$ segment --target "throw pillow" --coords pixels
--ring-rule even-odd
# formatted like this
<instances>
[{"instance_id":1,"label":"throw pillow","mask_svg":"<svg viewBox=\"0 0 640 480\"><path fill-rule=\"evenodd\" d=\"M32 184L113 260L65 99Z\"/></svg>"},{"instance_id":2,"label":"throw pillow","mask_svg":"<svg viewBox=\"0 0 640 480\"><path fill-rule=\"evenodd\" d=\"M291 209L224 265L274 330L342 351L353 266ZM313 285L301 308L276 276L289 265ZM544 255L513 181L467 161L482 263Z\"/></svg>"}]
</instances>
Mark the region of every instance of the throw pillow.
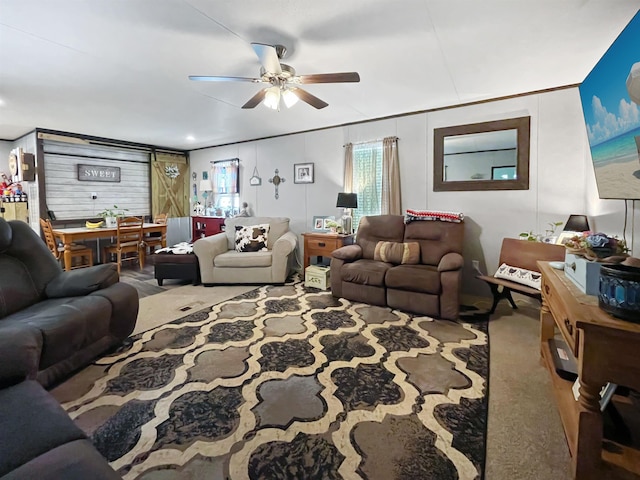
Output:
<instances>
[{"instance_id":1,"label":"throw pillow","mask_svg":"<svg viewBox=\"0 0 640 480\"><path fill-rule=\"evenodd\" d=\"M505 263L503 263L498 269L494 275L494 277L512 281L529 286L538 290L541 290L541 274L538 272L529 270L522 268L510 266Z\"/></svg>"},{"instance_id":2,"label":"throw pillow","mask_svg":"<svg viewBox=\"0 0 640 480\"><path fill-rule=\"evenodd\" d=\"M395 264L418 264L420 260L420 247L418 242L411 242L403 243L379 241L376 245L374 253L374 260L379 261L387 262Z\"/></svg>"},{"instance_id":3,"label":"throw pillow","mask_svg":"<svg viewBox=\"0 0 640 480\"><path fill-rule=\"evenodd\" d=\"M247 226L235 225L235 249L239 252L248 252L267 251L268 234L270 225L268 224L261 224L257 225Z\"/></svg>"}]
</instances>

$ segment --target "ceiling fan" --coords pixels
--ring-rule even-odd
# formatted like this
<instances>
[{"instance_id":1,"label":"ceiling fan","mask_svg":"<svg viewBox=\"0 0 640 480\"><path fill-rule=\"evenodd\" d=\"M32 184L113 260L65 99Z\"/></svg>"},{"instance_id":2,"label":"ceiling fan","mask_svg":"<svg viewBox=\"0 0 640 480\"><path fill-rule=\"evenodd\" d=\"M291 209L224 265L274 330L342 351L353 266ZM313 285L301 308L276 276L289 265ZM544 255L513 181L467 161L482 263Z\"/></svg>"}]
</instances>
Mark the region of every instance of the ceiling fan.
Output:
<instances>
[{"instance_id":1,"label":"ceiling fan","mask_svg":"<svg viewBox=\"0 0 640 480\"><path fill-rule=\"evenodd\" d=\"M326 107L327 103L298 86L302 84L359 82L360 78L357 72L332 73L322 74L296 75L294 68L280 61L286 53L286 48L281 45L269 45L257 43L251 44L262 65L259 78L219 76L189 76L189 80L198 81L225 82L245 82L270 84L270 86L261 90L244 104L241 108L246 109L255 108L261 101L268 107L279 111L281 98L287 108L293 106L299 99L318 109Z\"/></svg>"}]
</instances>

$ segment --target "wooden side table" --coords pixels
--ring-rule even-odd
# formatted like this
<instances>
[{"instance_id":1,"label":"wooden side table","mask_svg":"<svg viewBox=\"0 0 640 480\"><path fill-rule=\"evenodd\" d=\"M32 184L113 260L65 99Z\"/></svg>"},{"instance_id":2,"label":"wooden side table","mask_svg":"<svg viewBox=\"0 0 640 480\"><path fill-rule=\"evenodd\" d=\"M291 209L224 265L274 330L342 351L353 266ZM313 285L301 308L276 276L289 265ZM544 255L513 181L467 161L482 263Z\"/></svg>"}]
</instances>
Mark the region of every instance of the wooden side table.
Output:
<instances>
[{"instance_id":1,"label":"wooden side table","mask_svg":"<svg viewBox=\"0 0 640 480\"><path fill-rule=\"evenodd\" d=\"M330 256L331 252L343 246L353 244L354 239L354 235L348 235L333 233L314 233L303 233L304 241L303 256L304 254L304 268L306 269L310 264L310 257L315 256L319 257L318 260L321 261L322 256Z\"/></svg>"}]
</instances>

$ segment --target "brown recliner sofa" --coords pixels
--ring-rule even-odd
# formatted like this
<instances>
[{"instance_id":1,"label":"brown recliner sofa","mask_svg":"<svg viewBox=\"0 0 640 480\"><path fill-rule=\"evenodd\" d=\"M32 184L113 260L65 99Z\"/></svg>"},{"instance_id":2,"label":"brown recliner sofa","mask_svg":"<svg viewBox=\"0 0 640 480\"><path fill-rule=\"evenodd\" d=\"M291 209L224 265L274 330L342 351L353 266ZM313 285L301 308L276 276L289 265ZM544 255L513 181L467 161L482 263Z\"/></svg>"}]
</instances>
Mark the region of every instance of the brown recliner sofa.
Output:
<instances>
[{"instance_id":1,"label":"brown recliner sofa","mask_svg":"<svg viewBox=\"0 0 640 480\"><path fill-rule=\"evenodd\" d=\"M115 264L106 264L64 272L40 237L25 222L0 220L0 336L4 342L15 345L13 350L0 350L0 363L28 362L19 369L26 372L26 377L37 381L45 387L49 387L90 362L97 356L118 345L133 331L137 317L139 305L138 294L134 287L120 282ZM12 351L24 352L19 356L12 355Z\"/></svg>"},{"instance_id":2,"label":"brown recliner sofa","mask_svg":"<svg viewBox=\"0 0 640 480\"><path fill-rule=\"evenodd\" d=\"M459 312L459 300L463 260L462 254L464 235L464 223L418 220L405 223L405 217L398 215L365 216L360 220L355 243L336 250L332 253L330 276L332 295L369 304L384 306L444 319L457 319ZM386 246L378 242L390 242Z\"/></svg>"}]
</instances>

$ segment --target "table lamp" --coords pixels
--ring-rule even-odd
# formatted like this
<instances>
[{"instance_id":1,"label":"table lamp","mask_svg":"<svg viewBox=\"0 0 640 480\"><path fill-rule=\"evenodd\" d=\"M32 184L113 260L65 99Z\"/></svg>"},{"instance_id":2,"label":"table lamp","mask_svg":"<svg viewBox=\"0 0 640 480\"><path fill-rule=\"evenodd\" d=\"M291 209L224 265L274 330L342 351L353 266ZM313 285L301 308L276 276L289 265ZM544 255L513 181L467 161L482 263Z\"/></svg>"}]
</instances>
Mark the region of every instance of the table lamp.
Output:
<instances>
[{"instance_id":1,"label":"table lamp","mask_svg":"<svg viewBox=\"0 0 640 480\"><path fill-rule=\"evenodd\" d=\"M336 207L340 207L345 209L342 219L343 233L346 234L353 234L352 226L352 222L351 209L357 208L357 193L346 193L342 192L338 194L337 200Z\"/></svg>"},{"instance_id":2,"label":"table lamp","mask_svg":"<svg viewBox=\"0 0 640 480\"><path fill-rule=\"evenodd\" d=\"M577 215L571 214L569 218L564 227L564 231L579 232L589 231L590 229L587 217L586 215Z\"/></svg>"}]
</instances>

